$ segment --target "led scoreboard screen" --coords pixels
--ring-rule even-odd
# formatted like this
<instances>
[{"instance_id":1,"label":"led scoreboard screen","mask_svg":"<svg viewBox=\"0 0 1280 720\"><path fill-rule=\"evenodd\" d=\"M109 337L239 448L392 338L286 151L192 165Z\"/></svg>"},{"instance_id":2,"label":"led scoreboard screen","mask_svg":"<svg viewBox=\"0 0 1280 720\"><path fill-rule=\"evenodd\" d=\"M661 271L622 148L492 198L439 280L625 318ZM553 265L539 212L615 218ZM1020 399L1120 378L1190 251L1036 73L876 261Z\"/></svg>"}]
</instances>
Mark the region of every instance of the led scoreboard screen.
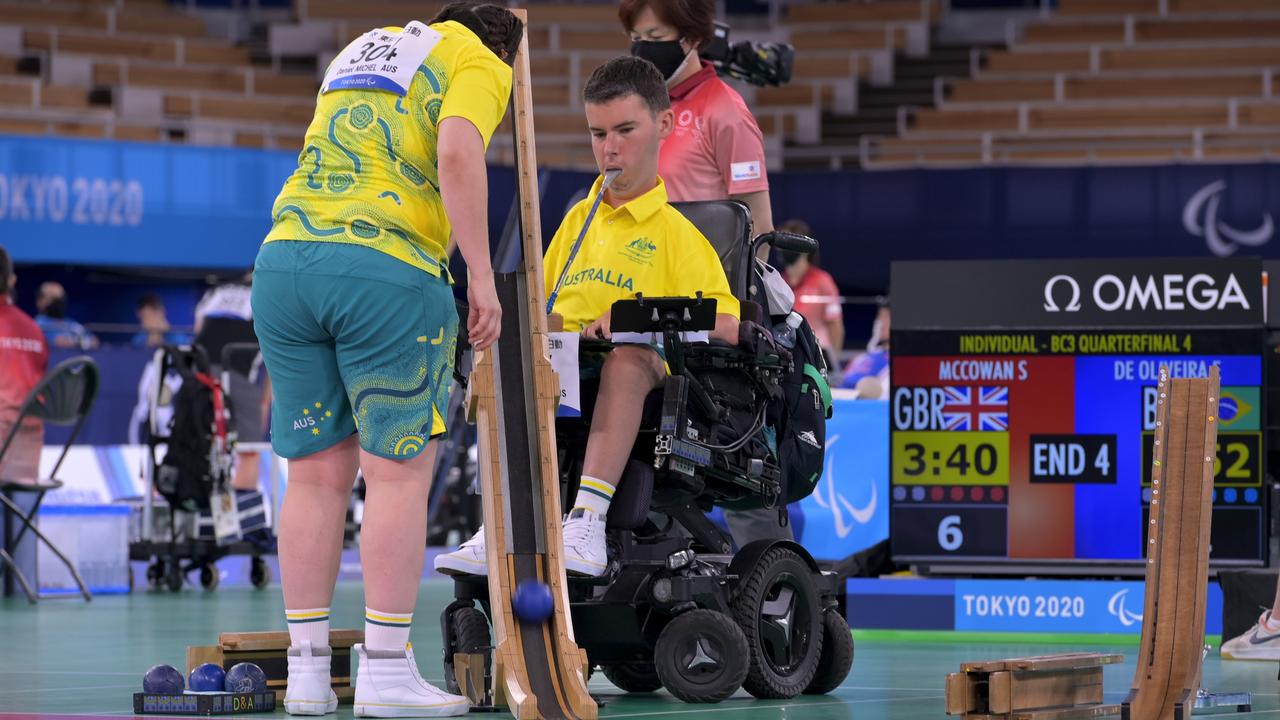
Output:
<instances>
[{"instance_id":1,"label":"led scoreboard screen","mask_svg":"<svg viewBox=\"0 0 1280 720\"><path fill-rule=\"evenodd\" d=\"M894 558L906 562L972 561L1137 563L1145 553L1158 373L1163 364L1174 377L1207 377L1212 365L1220 369L1222 383L1212 526L1212 561L1218 565L1265 563L1267 540L1267 504L1263 481L1263 328L1261 262L1249 259L899 262L892 268L891 407L891 542Z\"/></svg>"}]
</instances>

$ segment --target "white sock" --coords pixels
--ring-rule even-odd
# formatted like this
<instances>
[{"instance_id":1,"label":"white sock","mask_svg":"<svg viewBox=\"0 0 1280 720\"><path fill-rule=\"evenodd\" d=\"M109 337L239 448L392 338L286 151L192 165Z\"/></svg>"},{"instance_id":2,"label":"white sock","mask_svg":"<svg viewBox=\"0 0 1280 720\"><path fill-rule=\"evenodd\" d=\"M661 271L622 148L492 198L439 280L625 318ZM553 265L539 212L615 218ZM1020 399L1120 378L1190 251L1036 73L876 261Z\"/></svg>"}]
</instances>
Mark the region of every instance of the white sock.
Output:
<instances>
[{"instance_id":1,"label":"white sock","mask_svg":"<svg viewBox=\"0 0 1280 720\"><path fill-rule=\"evenodd\" d=\"M311 609L286 609L286 616L290 637L291 645L298 646L304 642L309 643L312 648L321 648L329 646L330 608L313 608Z\"/></svg>"},{"instance_id":2,"label":"white sock","mask_svg":"<svg viewBox=\"0 0 1280 720\"><path fill-rule=\"evenodd\" d=\"M372 650L404 651L408 644L413 613L404 614L392 613L375 610L366 606L365 637L365 648Z\"/></svg>"},{"instance_id":3,"label":"white sock","mask_svg":"<svg viewBox=\"0 0 1280 720\"><path fill-rule=\"evenodd\" d=\"M1280 632L1280 621L1275 617L1274 613L1268 612L1264 624L1266 629L1270 632Z\"/></svg>"},{"instance_id":4,"label":"white sock","mask_svg":"<svg viewBox=\"0 0 1280 720\"><path fill-rule=\"evenodd\" d=\"M613 496L616 490L615 486L593 477L583 475L572 509L584 508L602 516L607 514Z\"/></svg>"}]
</instances>

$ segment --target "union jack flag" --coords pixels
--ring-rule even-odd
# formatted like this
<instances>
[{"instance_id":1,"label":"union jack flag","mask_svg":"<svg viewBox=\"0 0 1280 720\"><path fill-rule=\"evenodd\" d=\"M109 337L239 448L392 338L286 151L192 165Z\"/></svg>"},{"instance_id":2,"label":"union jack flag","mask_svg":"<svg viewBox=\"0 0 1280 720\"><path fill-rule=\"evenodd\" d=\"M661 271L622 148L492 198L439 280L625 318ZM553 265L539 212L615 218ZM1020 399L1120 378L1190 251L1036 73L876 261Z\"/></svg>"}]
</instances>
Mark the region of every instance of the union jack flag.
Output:
<instances>
[{"instance_id":1,"label":"union jack flag","mask_svg":"<svg viewBox=\"0 0 1280 720\"><path fill-rule=\"evenodd\" d=\"M942 409L943 429L950 431L986 431L1003 432L1008 430L1008 386L944 386L945 396L944 405Z\"/></svg>"}]
</instances>

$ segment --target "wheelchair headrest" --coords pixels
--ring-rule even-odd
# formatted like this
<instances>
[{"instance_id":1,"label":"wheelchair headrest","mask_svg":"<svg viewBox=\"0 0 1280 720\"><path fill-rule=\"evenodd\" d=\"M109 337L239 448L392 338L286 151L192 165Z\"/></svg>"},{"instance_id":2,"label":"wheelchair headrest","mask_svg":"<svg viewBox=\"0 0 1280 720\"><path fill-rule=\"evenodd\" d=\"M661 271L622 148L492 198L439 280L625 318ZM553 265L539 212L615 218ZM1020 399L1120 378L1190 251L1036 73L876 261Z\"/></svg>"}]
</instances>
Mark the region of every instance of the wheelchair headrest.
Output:
<instances>
[{"instance_id":1,"label":"wheelchair headrest","mask_svg":"<svg viewBox=\"0 0 1280 720\"><path fill-rule=\"evenodd\" d=\"M671 205L681 212L704 235L718 254L725 270L731 293L740 300L748 300L749 275L751 264L751 244L753 233L753 226L749 208L745 203L735 200L718 200L714 201L676 202Z\"/></svg>"}]
</instances>

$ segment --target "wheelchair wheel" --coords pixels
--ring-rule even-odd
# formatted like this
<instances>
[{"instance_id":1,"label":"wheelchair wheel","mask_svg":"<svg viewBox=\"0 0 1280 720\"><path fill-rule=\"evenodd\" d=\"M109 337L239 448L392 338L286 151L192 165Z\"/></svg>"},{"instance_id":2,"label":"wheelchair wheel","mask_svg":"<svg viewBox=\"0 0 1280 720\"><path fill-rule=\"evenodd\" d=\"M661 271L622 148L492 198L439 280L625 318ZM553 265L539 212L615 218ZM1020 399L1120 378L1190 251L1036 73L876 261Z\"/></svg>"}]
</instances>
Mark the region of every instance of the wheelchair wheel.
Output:
<instances>
[{"instance_id":1,"label":"wheelchair wheel","mask_svg":"<svg viewBox=\"0 0 1280 720\"><path fill-rule=\"evenodd\" d=\"M775 547L764 554L740 583L733 605L734 617L747 638L750 654L750 668L742 687L758 698L786 699L800 694L811 682L817 669L822 648L823 630L820 606L810 567L797 553L785 547Z\"/></svg>"},{"instance_id":2,"label":"wheelchair wheel","mask_svg":"<svg viewBox=\"0 0 1280 720\"><path fill-rule=\"evenodd\" d=\"M627 663L601 666L601 671L609 681L619 688L629 693L645 693L655 691L663 687L663 683L652 663L642 662Z\"/></svg>"},{"instance_id":3,"label":"wheelchair wheel","mask_svg":"<svg viewBox=\"0 0 1280 720\"><path fill-rule=\"evenodd\" d=\"M449 624L456 652L461 653L480 653L486 655L486 673L488 669L491 643L488 620L481 611L473 607L465 607L455 610L450 617ZM455 694L460 694L460 686L450 664L446 666L445 679L448 692Z\"/></svg>"},{"instance_id":4,"label":"wheelchair wheel","mask_svg":"<svg viewBox=\"0 0 1280 720\"><path fill-rule=\"evenodd\" d=\"M260 589L267 587L273 577L270 568L265 561L260 557L255 556L251 559L250 578L253 587Z\"/></svg>"},{"instance_id":5,"label":"wheelchair wheel","mask_svg":"<svg viewBox=\"0 0 1280 720\"><path fill-rule=\"evenodd\" d=\"M708 609L697 609L683 613L669 622L659 635L655 649L655 670L665 688L678 699L692 703L717 703L732 695L742 684L748 670L748 645L742 630L726 615Z\"/></svg>"},{"instance_id":6,"label":"wheelchair wheel","mask_svg":"<svg viewBox=\"0 0 1280 720\"><path fill-rule=\"evenodd\" d=\"M848 675L854 659L854 645L849 626L838 610L833 609L823 613L823 644L816 671L812 680L803 692L812 695L825 694L838 687Z\"/></svg>"},{"instance_id":7,"label":"wheelchair wheel","mask_svg":"<svg viewBox=\"0 0 1280 720\"><path fill-rule=\"evenodd\" d=\"M166 578L165 579L166 585L170 591L177 592L181 590L185 580L184 572L179 561L173 560L168 566Z\"/></svg>"},{"instance_id":8,"label":"wheelchair wheel","mask_svg":"<svg viewBox=\"0 0 1280 720\"><path fill-rule=\"evenodd\" d=\"M207 591L215 590L218 586L220 581L220 574L216 566L209 564L200 566L200 583L203 589Z\"/></svg>"},{"instance_id":9,"label":"wheelchair wheel","mask_svg":"<svg viewBox=\"0 0 1280 720\"><path fill-rule=\"evenodd\" d=\"M146 577L149 589L158 591L163 588L165 576L165 568L162 560L156 559L147 567Z\"/></svg>"}]
</instances>

